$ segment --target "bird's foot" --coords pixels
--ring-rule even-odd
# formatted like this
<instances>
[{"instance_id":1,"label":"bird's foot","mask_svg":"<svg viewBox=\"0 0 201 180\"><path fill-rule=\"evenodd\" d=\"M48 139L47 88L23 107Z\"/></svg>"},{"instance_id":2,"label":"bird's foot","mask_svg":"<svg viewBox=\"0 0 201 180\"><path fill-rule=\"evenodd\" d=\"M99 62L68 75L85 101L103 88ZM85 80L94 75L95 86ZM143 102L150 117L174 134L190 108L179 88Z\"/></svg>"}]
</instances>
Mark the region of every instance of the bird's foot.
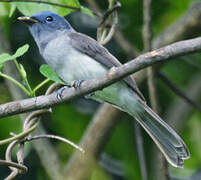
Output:
<instances>
[{"instance_id":1,"label":"bird's foot","mask_svg":"<svg viewBox=\"0 0 201 180\"><path fill-rule=\"evenodd\" d=\"M58 88L57 95L56 96L58 100L62 100L62 94L64 90L71 87L78 88L79 88L84 81L85 80L75 80L75 82L74 80L70 86L64 86L59 89Z\"/></svg>"},{"instance_id":2,"label":"bird's foot","mask_svg":"<svg viewBox=\"0 0 201 180\"><path fill-rule=\"evenodd\" d=\"M58 100L62 100L62 94L64 90L70 88L70 86L65 86L61 87L61 88L57 90L57 95L56 96Z\"/></svg>"},{"instance_id":3,"label":"bird's foot","mask_svg":"<svg viewBox=\"0 0 201 180\"><path fill-rule=\"evenodd\" d=\"M71 86L75 88L79 88L84 81L85 80L76 80L72 82Z\"/></svg>"}]
</instances>

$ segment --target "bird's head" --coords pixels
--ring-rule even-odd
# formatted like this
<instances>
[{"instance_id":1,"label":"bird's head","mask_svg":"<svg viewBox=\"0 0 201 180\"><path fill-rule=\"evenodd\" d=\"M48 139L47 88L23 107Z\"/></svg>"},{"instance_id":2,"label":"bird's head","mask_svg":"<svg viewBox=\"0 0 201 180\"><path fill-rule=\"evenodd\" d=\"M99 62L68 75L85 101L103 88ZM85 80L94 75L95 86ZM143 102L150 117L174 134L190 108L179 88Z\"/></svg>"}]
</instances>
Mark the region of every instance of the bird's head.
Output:
<instances>
[{"instance_id":1,"label":"bird's head","mask_svg":"<svg viewBox=\"0 0 201 180\"><path fill-rule=\"evenodd\" d=\"M59 33L66 31L73 31L73 29L64 17L59 16L59 15L49 11L42 11L30 17L18 17L18 20L25 22L27 24L32 35L36 41L39 41L43 39L49 39L52 35L52 37Z\"/></svg>"}]
</instances>

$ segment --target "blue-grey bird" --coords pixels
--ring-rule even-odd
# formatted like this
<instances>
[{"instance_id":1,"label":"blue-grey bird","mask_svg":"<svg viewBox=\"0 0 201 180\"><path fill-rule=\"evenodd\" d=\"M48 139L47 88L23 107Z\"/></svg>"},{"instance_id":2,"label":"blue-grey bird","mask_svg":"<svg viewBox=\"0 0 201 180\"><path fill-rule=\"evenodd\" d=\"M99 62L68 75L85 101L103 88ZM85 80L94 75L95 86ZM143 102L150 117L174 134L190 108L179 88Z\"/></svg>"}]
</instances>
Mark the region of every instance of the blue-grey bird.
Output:
<instances>
[{"instance_id":1,"label":"blue-grey bird","mask_svg":"<svg viewBox=\"0 0 201 180\"><path fill-rule=\"evenodd\" d=\"M17 19L27 23L30 31L36 42L39 49L40 53L47 63L57 74L62 80L68 84L81 80L86 80L99 77L107 73L110 68L114 66L116 67L122 64L100 44L95 40L81 33L76 32L71 26L65 18L48 11L42 11L30 17L20 17ZM189 152L185 144L178 134L155 113L152 109L147 106L142 94L141 94L132 78L130 76L118 82L117 82L102 90L97 91L90 95L90 98L100 102L107 102L128 113L136 119L151 137L171 165L178 167L183 167L185 158L187 160L190 156Z\"/></svg>"}]
</instances>

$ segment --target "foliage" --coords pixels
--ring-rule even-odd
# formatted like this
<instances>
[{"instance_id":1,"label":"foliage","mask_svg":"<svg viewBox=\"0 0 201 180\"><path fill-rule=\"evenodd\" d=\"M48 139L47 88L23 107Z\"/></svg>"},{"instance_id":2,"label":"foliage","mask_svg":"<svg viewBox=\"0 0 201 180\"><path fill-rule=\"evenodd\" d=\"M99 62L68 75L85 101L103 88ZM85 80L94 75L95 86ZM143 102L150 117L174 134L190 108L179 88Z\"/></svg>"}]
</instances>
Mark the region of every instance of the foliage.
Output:
<instances>
[{"instance_id":1,"label":"foliage","mask_svg":"<svg viewBox=\"0 0 201 180\"><path fill-rule=\"evenodd\" d=\"M23 46L18 49L15 53L16 54L10 55L8 53L4 53L0 55L0 64L2 64L6 62L6 61L13 60L23 55L28 51L29 45L27 44Z\"/></svg>"},{"instance_id":2,"label":"foliage","mask_svg":"<svg viewBox=\"0 0 201 180\"><path fill-rule=\"evenodd\" d=\"M65 84L56 74L48 65L45 64L41 66L40 69L41 74L42 74L46 77L55 82L57 82L61 84Z\"/></svg>"}]
</instances>

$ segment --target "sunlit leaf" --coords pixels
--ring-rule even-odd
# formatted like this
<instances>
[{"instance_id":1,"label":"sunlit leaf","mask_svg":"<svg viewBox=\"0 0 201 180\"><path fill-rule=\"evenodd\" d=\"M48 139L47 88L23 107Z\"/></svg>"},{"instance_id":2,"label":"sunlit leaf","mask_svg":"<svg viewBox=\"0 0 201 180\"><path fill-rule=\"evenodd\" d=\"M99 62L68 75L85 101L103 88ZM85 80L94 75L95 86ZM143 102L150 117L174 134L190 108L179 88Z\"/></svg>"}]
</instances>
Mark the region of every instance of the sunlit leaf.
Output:
<instances>
[{"instance_id":1,"label":"sunlit leaf","mask_svg":"<svg viewBox=\"0 0 201 180\"><path fill-rule=\"evenodd\" d=\"M13 17L12 16L16 9L16 4L15 3L11 3L10 7L9 16L9 17Z\"/></svg>"},{"instance_id":2,"label":"sunlit leaf","mask_svg":"<svg viewBox=\"0 0 201 180\"><path fill-rule=\"evenodd\" d=\"M62 16L64 16L76 10L74 9L68 8L56 6L55 5L51 5L42 3L33 3L21 2L17 2L17 8L26 16L31 16L36 13L40 11L51 11L58 14ZM76 8L80 8L80 6L79 1L75 0L67 0L69 1L63 0L54 0L56 1L47 0L47 2L61 4L71 6Z\"/></svg>"},{"instance_id":3,"label":"sunlit leaf","mask_svg":"<svg viewBox=\"0 0 201 180\"><path fill-rule=\"evenodd\" d=\"M83 6L81 6L81 12L82 12L92 17L96 17L95 16L91 10Z\"/></svg>"},{"instance_id":4,"label":"sunlit leaf","mask_svg":"<svg viewBox=\"0 0 201 180\"><path fill-rule=\"evenodd\" d=\"M12 56L16 58L21 56L25 54L28 50L29 49L29 45L27 44L23 45L22 47L18 48L16 52L16 53Z\"/></svg>"},{"instance_id":5,"label":"sunlit leaf","mask_svg":"<svg viewBox=\"0 0 201 180\"><path fill-rule=\"evenodd\" d=\"M40 67L40 70L41 74L42 74L46 77L52 80L53 81L63 84L65 84L57 75L48 65L44 64Z\"/></svg>"},{"instance_id":6,"label":"sunlit leaf","mask_svg":"<svg viewBox=\"0 0 201 180\"><path fill-rule=\"evenodd\" d=\"M21 73L22 73L23 77L25 77L26 79L27 75L27 74L22 64L19 64Z\"/></svg>"},{"instance_id":7,"label":"sunlit leaf","mask_svg":"<svg viewBox=\"0 0 201 180\"><path fill-rule=\"evenodd\" d=\"M1 54L0 57L0 64L2 64L7 61L15 59L23 55L28 51L29 47L28 43L27 45L26 43L25 45L17 49L16 53L14 55L10 55L6 53Z\"/></svg>"},{"instance_id":8,"label":"sunlit leaf","mask_svg":"<svg viewBox=\"0 0 201 180\"><path fill-rule=\"evenodd\" d=\"M9 13L10 8L10 4L9 3L5 3L1 2L0 5L0 16L7 16Z\"/></svg>"},{"instance_id":9,"label":"sunlit leaf","mask_svg":"<svg viewBox=\"0 0 201 180\"><path fill-rule=\"evenodd\" d=\"M7 59L8 61L11 56L7 53L4 53L0 55L0 64L1 64L7 61Z\"/></svg>"},{"instance_id":10,"label":"sunlit leaf","mask_svg":"<svg viewBox=\"0 0 201 180\"><path fill-rule=\"evenodd\" d=\"M0 72L1 72L3 68L3 64L0 64Z\"/></svg>"}]
</instances>

